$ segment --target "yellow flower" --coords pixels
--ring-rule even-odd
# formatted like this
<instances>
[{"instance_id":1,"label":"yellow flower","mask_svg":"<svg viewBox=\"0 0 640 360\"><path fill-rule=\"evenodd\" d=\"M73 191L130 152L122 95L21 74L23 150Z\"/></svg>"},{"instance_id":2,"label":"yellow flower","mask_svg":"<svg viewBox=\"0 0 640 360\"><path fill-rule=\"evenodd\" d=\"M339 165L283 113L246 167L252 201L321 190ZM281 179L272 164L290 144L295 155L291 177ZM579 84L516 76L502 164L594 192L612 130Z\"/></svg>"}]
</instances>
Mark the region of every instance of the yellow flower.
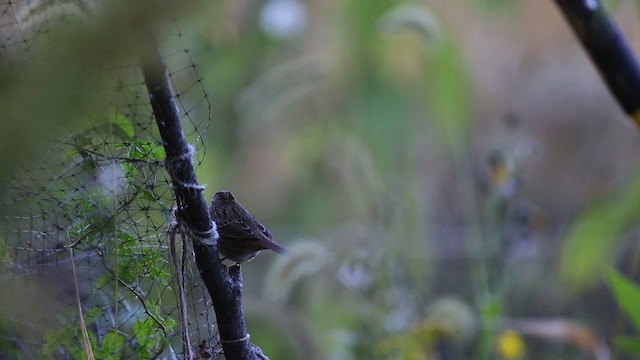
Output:
<instances>
[{"instance_id":1,"label":"yellow flower","mask_svg":"<svg viewBox=\"0 0 640 360\"><path fill-rule=\"evenodd\" d=\"M526 350L525 344L520 334L513 330L506 330L500 334L497 340L497 344L498 352L502 359L509 360L515 360L522 359L525 354Z\"/></svg>"}]
</instances>

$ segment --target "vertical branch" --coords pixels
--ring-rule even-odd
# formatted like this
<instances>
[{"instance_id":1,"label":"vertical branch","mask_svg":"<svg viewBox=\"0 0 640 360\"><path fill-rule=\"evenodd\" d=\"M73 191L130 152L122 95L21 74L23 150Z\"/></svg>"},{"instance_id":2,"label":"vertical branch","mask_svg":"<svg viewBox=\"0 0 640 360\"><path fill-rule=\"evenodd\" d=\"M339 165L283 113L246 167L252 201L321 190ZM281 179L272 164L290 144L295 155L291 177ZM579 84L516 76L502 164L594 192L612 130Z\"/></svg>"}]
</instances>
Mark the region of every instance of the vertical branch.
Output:
<instances>
[{"instance_id":1,"label":"vertical branch","mask_svg":"<svg viewBox=\"0 0 640 360\"><path fill-rule=\"evenodd\" d=\"M254 359L246 328L241 301L242 281L239 273L231 277L229 272L219 259L217 241L218 236L215 225L211 219L203 192L204 187L200 186L196 177L193 162L193 148L186 141L164 61L151 31L143 31L139 43L142 70L152 108L163 142L166 154L166 167L171 177L174 191L177 200L179 216L194 234L193 241L196 262L212 300L223 349L226 359L235 360Z\"/></svg>"},{"instance_id":2,"label":"vertical branch","mask_svg":"<svg viewBox=\"0 0 640 360\"><path fill-rule=\"evenodd\" d=\"M599 0L555 0L555 1L591 59L605 81L609 89L625 112L635 120L636 124L640 125L640 68L632 51L619 29L609 16Z\"/></svg>"}]
</instances>

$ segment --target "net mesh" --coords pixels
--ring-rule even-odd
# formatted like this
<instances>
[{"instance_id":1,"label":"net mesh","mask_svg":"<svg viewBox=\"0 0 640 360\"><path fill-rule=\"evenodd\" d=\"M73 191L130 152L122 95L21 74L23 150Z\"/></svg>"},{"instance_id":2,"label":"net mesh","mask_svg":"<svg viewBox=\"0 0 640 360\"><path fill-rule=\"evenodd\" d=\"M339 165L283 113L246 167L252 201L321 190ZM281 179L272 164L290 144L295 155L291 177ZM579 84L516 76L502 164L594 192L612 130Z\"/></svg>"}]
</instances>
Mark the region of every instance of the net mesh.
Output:
<instances>
[{"instance_id":1,"label":"net mesh","mask_svg":"<svg viewBox=\"0 0 640 360\"><path fill-rule=\"evenodd\" d=\"M183 353L175 269L169 250L171 245L168 235L174 203L169 177L163 167L164 153L136 56L102 69L109 81L94 90L110 101L99 111L84 115L89 125L52 145L38 165L15 176L7 187L1 210L3 238L0 242L0 310L0 355L18 353L31 357L83 358L83 326L96 358L174 358ZM34 50L36 38L49 37L51 47L61 40L55 37L55 27L72 21L91 21L97 10L93 3L81 1L0 1L0 68L17 67L38 60L39 51ZM186 136L196 149L196 167L203 161L205 154L203 136L209 124L211 105L196 66L177 21L172 21L160 34L158 39L164 54ZM210 299L200 280L188 244L179 234L176 243L179 264L184 267L189 317L188 332L198 355L211 358L215 355L216 332ZM84 325L80 321L78 306L82 308Z\"/></svg>"}]
</instances>

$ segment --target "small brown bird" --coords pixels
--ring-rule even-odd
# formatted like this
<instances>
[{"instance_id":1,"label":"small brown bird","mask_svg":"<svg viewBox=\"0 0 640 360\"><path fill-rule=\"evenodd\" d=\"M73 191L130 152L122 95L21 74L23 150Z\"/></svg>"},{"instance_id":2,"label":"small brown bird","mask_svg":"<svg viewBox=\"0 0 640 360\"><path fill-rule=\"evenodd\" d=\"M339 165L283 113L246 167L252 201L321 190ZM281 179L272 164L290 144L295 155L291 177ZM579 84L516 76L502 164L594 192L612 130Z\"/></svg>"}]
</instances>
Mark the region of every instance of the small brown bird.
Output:
<instances>
[{"instance_id":1,"label":"small brown bird","mask_svg":"<svg viewBox=\"0 0 640 360\"><path fill-rule=\"evenodd\" d=\"M248 212L243 206L238 203L230 192L218 192L214 195L210 209L210 215L217 226L217 230L220 236L218 240L219 251L223 259L228 259L233 261L237 264L253 259L261 250L269 249L281 254L286 254L287 250L272 240L272 236L269 231Z\"/></svg>"}]
</instances>

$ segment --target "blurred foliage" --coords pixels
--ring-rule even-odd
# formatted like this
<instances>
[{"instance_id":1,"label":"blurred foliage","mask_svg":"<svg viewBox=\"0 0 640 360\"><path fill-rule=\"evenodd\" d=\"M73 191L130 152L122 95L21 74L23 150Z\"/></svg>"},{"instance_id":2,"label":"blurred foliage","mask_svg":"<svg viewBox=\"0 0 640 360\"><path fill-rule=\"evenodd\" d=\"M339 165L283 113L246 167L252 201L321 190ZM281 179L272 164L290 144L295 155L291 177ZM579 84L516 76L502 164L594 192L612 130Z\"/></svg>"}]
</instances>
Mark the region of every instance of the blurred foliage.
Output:
<instances>
[{"instance_id":1,"label":"blurred foliage","mask_svg":"<svg viewBox=\"0 0 640 360\"><path fill-rule=\"evenodd\" d=\"M415 325L405 333L393 336L382 341L377 347L379 352L386 355L395 354L391 357L398 357L402 359L426 359L437 358L438 351L444 341L455 342L459 346L471 341L476 330L476 321L473 314L466 304L455 298L442 298L430 307L428 317L421 322Z\"/></svg>"},{"instance_id":2,"label":"blurred foliage","mask_svg":"<svg viewBox=\"0 0 640 360\"><path fill-rule=\"evenodd\" d=\"M305 28L280 39L261 22L265 6L286 0L232 1L199 4L194 13L185 5L184 40L200 69L214 109L205 160L197 171L211 194L224 188L234 192L291 252L289 258L267 253L243 267L246 283L244 295L252 338L271 358L364 359L375 358L428 359L453 355L461 359L582 358L572 332L546 334L525 346L526 334L500 328L505 317L566 317L586 322L606 341L637 352L637 338L623 338L611 315L618 309L601 287L602 271L619 262L628 265L638 261L625 240L637 230L640 183L632 154L638 149L618 147L620 132L614 132L616 110L609 110L606 94L579 91L596 87L576 81L572 76L596 77L554 65L538 43L554 44L567 29L556 30L548 5L498 0L409 2L388 0L303 1ZM33 136L45 124L52 124L54 137L87 120L78 115L110 99L84 91L83 81L108 83L96 69L132 56L130 33L121 24L133 15L124 11L89 29L69 24L66 30L80 38L45 52L25 79L17 79L8 71L1 71L0 101L12 116L3 118L1 133L13 133L3 149L20 157L29 149L37 153L47 147ZM141 272L164 287L171 278L160 266L163 253L139 252L126 229L114 229L111 203L97 196L86 198L73 230L80 236L93 225L105 223L104 231L121 240L107 259L122 262L122 268L101 278L96 286L133 281ZM162 330L175 324L160 324L142 317L132 329L136 336L109 333L103 339L91 338L94 351L105 358L125 347L143 357L162 346ZM113 112L112 133L124 139L119 149L123 156L142 161L160 161L165 155L152 142L137 138L125 116ZM638 320L632 304L638 286L611 272L606 277L622 310L628 318ZM69 140L77 145L70 158L81 159L88 174L96 170L94 155L83 150L94 145L92 138L76 137ZM62 343L78 346L79 329L64 329L48 334L46 347L50 354ZM136 189L139 196L167 211L166 205L149 193ZM130 182L139 175L135 166L123 163L122 170ZM514 108L524 114L504 125L499 119ZM7 158L0 168L11 173L21 158ZM531 142L540 143L541 153L528 159ZM9 355L15 350L10 342L0 342L0 349ZM575 64L575 53L556 62ZM505 65L503 57L519 63L513 69ZM639 273L629 266L628 275L635 281ZM567 77L568 87L553 82ZM618 8L625 1L610 1Z\"/></svg>"},{"instance_id":3,"label":"blurred foliage","mask_svg":"<svg viewBox=\"0 0 640 360\"><path fill-rule=\"evenodd\" d=\"M637 332L640 331L640 310L637 305L640 301L640 287L631 281L615 271L610 271L608 275L609 282L616 298L623 310L630 319Z\"/></svg>"},{"instance_id":4,"label":"blurred foliage","mask_svg":"<svg viewBox=\"0 0 640 360\"><path fill-rule=\"evenodd\" d=\"M119 329L113 329L103 334L98 334L94 331L87 332L92 350L97 359L120 359L133 354L134 358L141 359L149 359L156 358L167 345L167 333L175 326L175 322L170 318L166 318L164 323L158 325L156 317L141 316L135 323L133 329L124 329L131 333L124 332ZM75 360L86 359L85 351L82 345L81 327L75 322L68 325L62 326L57 329L46 332L44 336L44 341L41 356L46 359L56 359L63 355ZM83 314L85 323L94 328L104 315L104 309L100 307L96 307L86 310ZM74 309L67 314L59 314L64 318L74 318L78 315L73 313Z\"/></svg>"},{"instance_id":5,"label":"blurred foliage","mask_svg":"<svg viewBox=\"0 0 640 360\"><path fill-rule=\"evenodd\" d=\"M125 115L112 111L109 116L112 120L103 126L70 137L68 150L65 155L66 161L79 163L85 174L95 179L108 167L100 151L105 143L112 144L115 153L110 155L122 159L122 163L108 163L119 168L122 178L114 177L100 186L78 193L76 199L68 194L63 186L58 194L60 201L73 210L72 222L66 231L68 243L59 245L65 249L72 248L84 251L97 251L107 271L92 283L92 295L97 299L106 295L108 303L86 310L83 314L91 346L96 357L100 359L119 359L134 354L134 358L145 359L156 358L168 345L168 336L175 326L175 320L162 314L158 305L149 299L161 298L163 290L170 286L173 276L166 268L167 256L165 248L148 245L141 246L138 232L126 218L129 205L135 202L145 203L147 207L160 207L164 216L164 222L168 221L171 211L156 194L144 186L145 177L137 172L150 170L136 166L140 163L157 163L164 159L164 150L152 141L146 141L143 135L136 137L134 127ZM82 346L81 325L73 320L78 316L73 306L67 313L58 315L68 323L45 333L42 354L44 358L57 358L58 354L65 354L73 359L86 359L85 350ZM132 313L128 306L121 305L139 300L147 302L138 311ZM137 226L151 219L136 220ZM145 287L144 283L155 283L155 287ZM148 292L143 297L141 288ZM133 325L128 319L134 319Z\"/></svg>"},{"instance_id":6,"label":"blurred foliage","mask_svg":"<svg viewBox=\"0 0 640 360\"><path fill-rule=\"evenodd\" d=\"M2 151L13 154L0 160L0 177L6 176L39 159L39 155L51 145L75 129L85 127L96 118L87 118L86 114L98 114L110 103L117 102L108 91L99 91L113 85L107 69L122 68L123 63L136 62L136 30L153 23L161 27L171 17L186 13L201 2L194 1L165 1L162 6L153 5L153 13L148 12L151 1L127 2L112 2L107 7L91 1L70 1L2 2L3 32L3 55L0 70L0 105L1 109L0 133L13 134L2 142ZM85 21L85 17L95 15L91 22Z\"/></svg>"},{"instance_id":7,"label":"blurred foliage","mask_svg":"<svg viewBox=\"0 0 640 360\"><path fill-rule=\"evenodd\" d=\"M620 348L634 355L640 355L640 337L637 336L640 334L640 309L638 305L640 302L640 285L634 283L624 276L614 270L610 270L608 274L608 281L612 289L614 295L617 301L624 313L630 320L635 330L636 337L619 336L614 339L615 344Z\"/></svg>"},{"instance_id":8,"label":"blurred foliage","mask_svg":"<svg viewBox=\"0 0 640 360\"><path fill-rule=\"evenodd\" d=\"M636 176L630 181L628 186L615 196L600 203L589 207L583 214L579 216L568 231L562 252L562 257L560 263L560 274L564 281L576 290L580 290L587 286L592 285L599 279L599 275L606 267L618 246L623 233L635 225L640 213L640 208L637 204L640 199L640 179Z\"/></svg>"},{"instance_id":9,"label":"blurred foliage","mask_svg":"<svg viewBox=\"0 0 640 360\"><path fill-rule=\"evenodd\" d=\"M20 360L26 358L25 354L21 351L18 338L16 332L15 327L9 322L4 321L0 323L0 354L7 358L15 359Z\"/></svg>"}]
</instances>

